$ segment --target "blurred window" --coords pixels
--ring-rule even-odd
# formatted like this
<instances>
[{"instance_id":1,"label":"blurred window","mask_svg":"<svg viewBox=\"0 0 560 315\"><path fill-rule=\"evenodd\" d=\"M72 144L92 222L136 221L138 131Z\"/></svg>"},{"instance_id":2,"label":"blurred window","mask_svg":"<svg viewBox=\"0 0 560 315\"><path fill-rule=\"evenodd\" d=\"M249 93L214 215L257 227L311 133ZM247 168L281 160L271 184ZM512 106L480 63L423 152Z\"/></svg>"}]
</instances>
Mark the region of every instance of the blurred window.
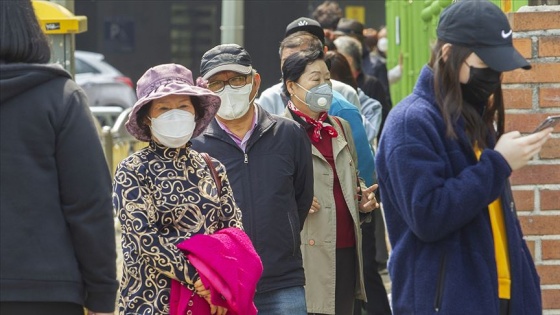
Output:
<instances>
[{"instance_id":1,"label":"blurred window","mask_svg":"<svg viewBox=\"0 0 560 315\"><path fill-rule=\"evenodd\" d=\"M100 73L99 71L85 62L77 58L75 60L75 70L76 74L89 73Z\"/></svg>"}]
</instances>

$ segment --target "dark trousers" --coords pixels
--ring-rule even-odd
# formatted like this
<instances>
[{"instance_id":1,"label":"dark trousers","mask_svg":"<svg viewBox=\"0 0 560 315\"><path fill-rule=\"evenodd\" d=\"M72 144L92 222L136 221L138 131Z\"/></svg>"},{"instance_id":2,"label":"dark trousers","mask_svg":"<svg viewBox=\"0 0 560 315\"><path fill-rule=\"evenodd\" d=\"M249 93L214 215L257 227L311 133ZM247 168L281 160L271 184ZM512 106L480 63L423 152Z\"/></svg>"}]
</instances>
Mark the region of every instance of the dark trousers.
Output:
<instances>
[{"instance_id":1,"label":"dark trousers","mask_svg":"<svg viewBox=\"0 0 560 315\"><path fill-rule=\"evenodd\" d=\"M382 212L379 208L373 212L373 216L375 220L375 241L376 245L375 254L375 258L378 266L382 265L385 269L387 267L388 255L388 250L386 240L386 233L385 224Z\"/></svg>"},{"instance_id":2,"label":"dark trousers","mask_svg":"<svg viewBox=\"0 0 560 315\"><path fill-rule=\"evenodd\" d=\"M83 306L74 303L54 302L0 302L0 314L5 315L31 315L29 314L38 315L84 315L84 310Z\"/></svg>"},{"instance_id":3,"label":"dark trousers","mask_svg":"<svg viewBox=\"0 0 560 315\"><path fill-rule=\"evenodd\" d=\"M510 300L504 299L500 299L500 310L499 314L502 315L509 315L509 310Z\"/></svg>"},{"instance_id":4,"label":"dark trousers","mask_svg":"<svg viewBox=\"0 0 560 315\"><path fill-rule=\"evenodd\" d=\"M376 259L376 235L375 230L377 217L372 216L372 222L363 222L361 226L362 240L362 249L364 273L364 278L367 301L364 305L368 315L382 315L391 314L387 293L381 277L378 271L378 265ZM356 300L354 315L361 315L362 301Z\"/></svg>"}]
</instances>

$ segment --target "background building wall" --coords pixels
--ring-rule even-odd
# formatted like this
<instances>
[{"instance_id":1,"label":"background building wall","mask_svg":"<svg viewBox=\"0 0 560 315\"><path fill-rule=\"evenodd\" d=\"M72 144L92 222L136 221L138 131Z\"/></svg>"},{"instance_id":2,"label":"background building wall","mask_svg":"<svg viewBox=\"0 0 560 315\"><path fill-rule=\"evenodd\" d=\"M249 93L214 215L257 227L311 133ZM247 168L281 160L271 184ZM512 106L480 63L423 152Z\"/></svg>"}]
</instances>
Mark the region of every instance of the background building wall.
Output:
<instances>
[{"instance_id":1,"label":"background building wall","mask_svg":"<svg viewBox=\"0 0 560 315\"><path fill-rule=\"evenodd\" d=\"M533 66L531 70L518 70L504 74L503 84L506 109L506 131L517 130L523 133L529 133L545 118L550 115L560 115L560 6L550 6L546 7L526 7L516 13L508 14L514 31L514 45ZM557 126L552 138L545 145L539 156L534 159L527 167L513 173L511 179L520 221L540 276L543 300L544 314L560 314L560 127Z\"/></svg>"},{"instance_id":2,"label":"background building wall","mask_svg":"<svg viewBox=\"0 0 560 315\"><path fill-rule=\"evenodd\" d=\"M76 48L80 50L94 51L104 54L107 61L131 78L135 83L148 68L155 65L165 63L180 63L192 70L196 78L203 53L220 42L220 24L221 0L208 0L206 1L75 1L75 15L84 15L88 17L88 32L76 36Z\"/></svg>"},{"instance_id":3,"label":"background building wall","mask_svg":"<svg viewBox=\"0 0 560 315\"><path fill-rule=\"evenodd\" d=\"M103 53L108 61L135 82L150 67L157 64L173 62L182 64L193 71L193 75L197 78L201 58L204 52L220 43L221 9L222 0L144 1L111 1L75 0L75 14L88 16L88 32L76 36L76 49ZM278 82L281 76L278 49L286 27L293 20L302 16L311 17L313 11L324 0L245 0L244 43L239 43L247 49L253 58L254 67L260 72L262 78L261 91ZM385 14L384 1L348 0L338 0L344 12L347 6L362 9L364 22L367 27L378 27L385 24Z\"/></svg>"}]
</instances>

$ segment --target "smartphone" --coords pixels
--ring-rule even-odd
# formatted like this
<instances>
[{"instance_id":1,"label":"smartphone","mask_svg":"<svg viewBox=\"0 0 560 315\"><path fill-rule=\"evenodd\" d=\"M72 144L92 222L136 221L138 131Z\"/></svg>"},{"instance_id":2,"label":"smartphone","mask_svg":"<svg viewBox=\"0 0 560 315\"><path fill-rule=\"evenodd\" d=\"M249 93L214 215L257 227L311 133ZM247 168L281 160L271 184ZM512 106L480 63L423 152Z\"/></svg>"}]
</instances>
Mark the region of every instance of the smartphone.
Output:
<instances>
[{"instance_id":1,"label":"smartphone","mask_svg":"<svg viewBox=\"0 0 560 315\"><path fill-rule=\"evenodd\" d=\"M538 132L544 129L551 127L553 127L560 122L560 115L556 115L558 116L550 116L545 119L533 132L534 133Z\"/></svg>"}]
</instances>

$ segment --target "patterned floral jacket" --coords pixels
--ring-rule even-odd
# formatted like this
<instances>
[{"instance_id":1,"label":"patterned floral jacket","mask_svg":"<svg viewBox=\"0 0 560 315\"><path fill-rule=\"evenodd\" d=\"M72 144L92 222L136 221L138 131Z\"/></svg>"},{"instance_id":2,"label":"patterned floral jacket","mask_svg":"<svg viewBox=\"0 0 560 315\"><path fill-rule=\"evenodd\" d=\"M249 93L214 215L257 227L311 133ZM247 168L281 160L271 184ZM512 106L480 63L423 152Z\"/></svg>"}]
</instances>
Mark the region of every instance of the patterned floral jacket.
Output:
<instances>
[{"instance_id":1,"label":"patterned floral jacket","mask_svg":"<svg viewBox=\"0 0 560 315\"><path fill-rule=\"evenodd\" d=\"M196 234L210 234L227 227L242 228L241 213L234 200L224 167L219 161L213 160L215 166L222 185L221 193L217 191L217 186L212 176L211 171L200 154L187 146L175 149L164 147L152 141L149 146L129 156L120 163L115 174L113 198L113 203L122 227L122 244L124 264L120 290L119 305L119 314L169 314L169 296L172 278L190 287L198 277L196 271L176 245Z\"/></svg>"}]
</instances>

